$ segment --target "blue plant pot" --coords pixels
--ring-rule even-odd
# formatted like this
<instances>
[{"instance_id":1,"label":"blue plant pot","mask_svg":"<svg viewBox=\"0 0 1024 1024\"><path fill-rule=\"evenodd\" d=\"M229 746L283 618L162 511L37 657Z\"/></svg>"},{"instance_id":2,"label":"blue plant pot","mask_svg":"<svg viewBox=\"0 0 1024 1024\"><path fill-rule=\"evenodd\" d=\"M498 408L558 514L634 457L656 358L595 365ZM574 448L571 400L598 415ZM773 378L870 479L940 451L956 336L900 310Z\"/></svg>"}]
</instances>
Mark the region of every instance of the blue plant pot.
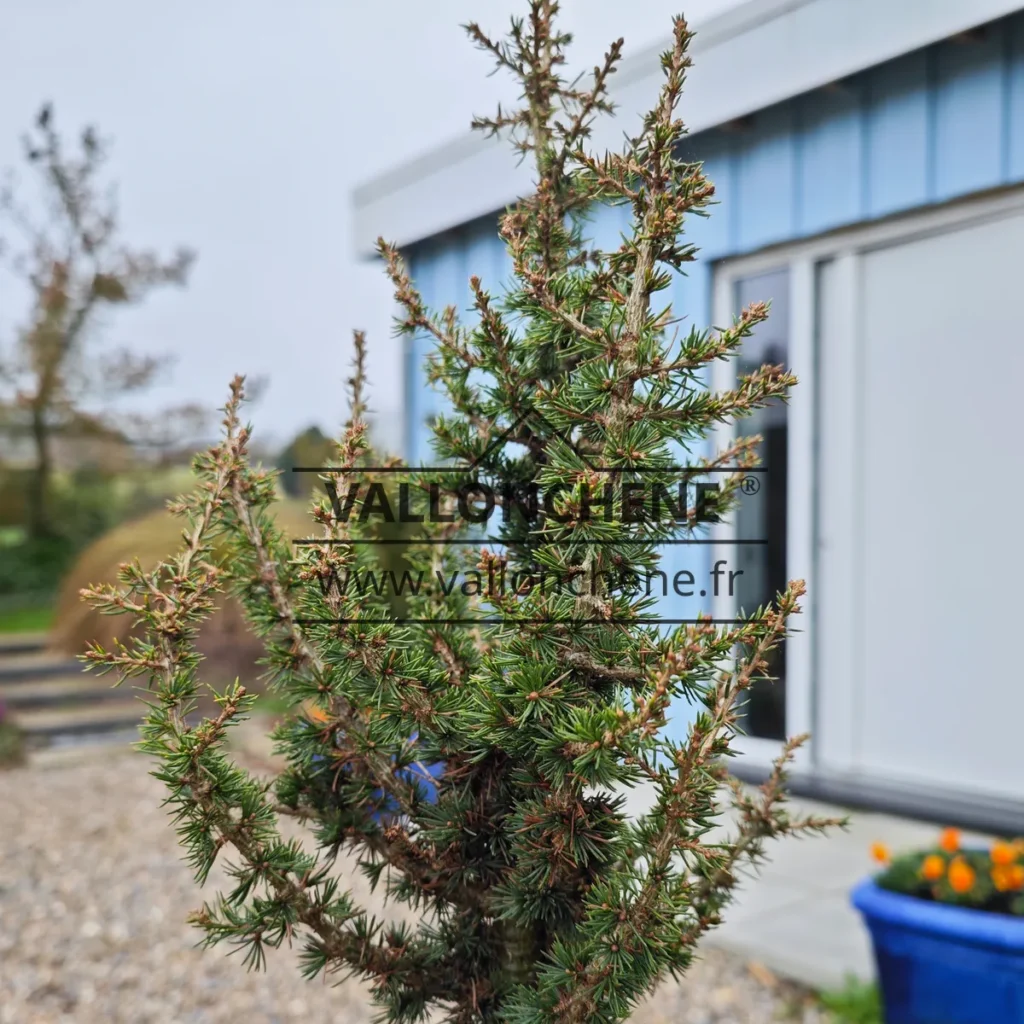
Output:
<instances>
[{"instance_id":1,"label":"blue plant pot","mask_svg":"<svg viewBox=\"0 0 1024 1024\"><path fill-rule=\"evenodd\" d=\"M420 761L413 769L404 770L397 773L403 778L415 784L423 800L434 805L438 799L438 785L444 773L445 767L444 763L427 764ZM383 820L383 814L394 815L399 809L391 800L385 800L383 790L376 790L373 795L375 800L382 801L378 811L371 816L379 823ZM315 755L312 759L314 763L323 763L326 759L321 755Z\"/></svg>"},{"instance_id":2,"label":"blue plant pot","mask_svg":"<svg viewBox=\"0 0 1024 1024\"><path fill-rule=\"evenodd\" d=\"M402 776L415 783L419 790L421 795L427 802L433 804L438 802L438 785L444 773L445 765L441 763L426 764L421 762L417 766L418 770L401 772Z\"/></svg>"},{"instance_id":3,"label":"blue plant pot","mask_svg":"<svg viewBox=\"0 0 1024 1024\"><path fill-rule=\"evenodd\" d=\"M867 879L854 890L851 901L864 918L872 938L887 1024L1024 1024L1024 918L956 907L889 892Z\"/></svg>"}]
</instances>

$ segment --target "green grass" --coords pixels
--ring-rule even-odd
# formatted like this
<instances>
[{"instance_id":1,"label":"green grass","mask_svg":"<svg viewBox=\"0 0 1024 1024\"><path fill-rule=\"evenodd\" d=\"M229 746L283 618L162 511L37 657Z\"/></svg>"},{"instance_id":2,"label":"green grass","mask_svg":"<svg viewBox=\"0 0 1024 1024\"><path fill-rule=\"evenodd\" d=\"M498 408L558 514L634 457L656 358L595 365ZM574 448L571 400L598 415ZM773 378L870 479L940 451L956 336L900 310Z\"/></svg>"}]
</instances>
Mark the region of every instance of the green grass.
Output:
<instances>
[{"instance_id":1,"label":"green grass","mask_svg":"<svg viewBox=\"0 0 1024 1024\"><path fill-rule=\"evenodd\" d=\"M299 706L276 690L267 689L260 694L254 709L258 712L279 717L301 710Z\"/></svg>"},{"instance_id":2,"label":"green grass","mask_svg":"<svg viewBox=\"0 0 1024 1024\"><path fill-rule=\"evenodd\" d=\"M862 982L850 977L843 989L833 992L820 993L820 1004L829 1011L835 1024L884 1024L879 991L875 985Z\"/></svg>"},{"instance_id":3,"label":"green grass","mask_svg":"<svg viewBox=\"0 0 1024 1024\"><path fill-rule=\"evenodd\" d=\"M52 617L52 608L48 606L5 607L0 603L0 634L9 633L21 633L44 632L50 628Z\"/></svg>"}]
</instances>

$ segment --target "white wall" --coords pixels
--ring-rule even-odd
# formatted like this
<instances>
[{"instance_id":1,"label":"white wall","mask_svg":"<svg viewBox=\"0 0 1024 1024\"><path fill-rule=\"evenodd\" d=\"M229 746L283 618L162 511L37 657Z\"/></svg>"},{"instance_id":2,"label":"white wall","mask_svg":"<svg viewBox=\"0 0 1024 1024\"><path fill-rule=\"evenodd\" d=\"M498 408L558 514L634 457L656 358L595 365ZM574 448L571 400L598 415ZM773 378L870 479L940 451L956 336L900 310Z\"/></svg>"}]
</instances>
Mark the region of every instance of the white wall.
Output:
<instances>
[{"instance_id":1,"label":"white wall","mask_svg":"<svg viewBox=\"0 0 1024 1024\"><path fill-rule=\"evenodd\" d=\"M817 593L819 726L815 738L823 767L899 788L923 786L1011 801L1020 799L1019 752L1024 695L1011 651L1019 629L1024 551L1017 535L1023 491L1019 469L1019 383L1024 375L1024 346L1012 312L1024 259L1024 212L1019 205L989 220L977 204L978 216L923 237L891 242L830 264L822 283L820 472L822 545Z\"/></svg>"}]
</instances>

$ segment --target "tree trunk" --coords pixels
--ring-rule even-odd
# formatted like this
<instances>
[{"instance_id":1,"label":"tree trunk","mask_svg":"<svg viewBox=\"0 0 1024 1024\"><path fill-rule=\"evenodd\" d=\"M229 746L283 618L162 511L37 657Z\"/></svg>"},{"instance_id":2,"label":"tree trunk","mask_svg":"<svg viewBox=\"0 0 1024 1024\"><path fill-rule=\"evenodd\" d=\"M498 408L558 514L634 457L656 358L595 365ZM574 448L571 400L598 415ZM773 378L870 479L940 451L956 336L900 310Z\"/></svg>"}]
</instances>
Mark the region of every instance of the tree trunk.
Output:
<instances>
[{"instance_id":1,"label":"tree trunk","mask_svg":"<svg viewBox=\"0 0 1024 1024\"><path fill-rule=\"evenodd\" d=\"M53 537L53 530L50 518L49 499L50 481L52 474L52 461L50 445L50 438L45 419L45 410L39 406L32 406L32 435L35 452L35 464L29 484L27 497L28 535L35 539Z\"/></svg>"},{"instance_id":2,"label":"tree trunk","mask_svg":"<svg viewBox=\"0 0 1024 1024\"><path fill-rule=\"evenodd\" d=\"M529 985L533 982L539 951L539 938L535 927L521 927L506 921L503 925L502 929L506 959L506 977L513 984Z\"/></svg>"}]
</instances>

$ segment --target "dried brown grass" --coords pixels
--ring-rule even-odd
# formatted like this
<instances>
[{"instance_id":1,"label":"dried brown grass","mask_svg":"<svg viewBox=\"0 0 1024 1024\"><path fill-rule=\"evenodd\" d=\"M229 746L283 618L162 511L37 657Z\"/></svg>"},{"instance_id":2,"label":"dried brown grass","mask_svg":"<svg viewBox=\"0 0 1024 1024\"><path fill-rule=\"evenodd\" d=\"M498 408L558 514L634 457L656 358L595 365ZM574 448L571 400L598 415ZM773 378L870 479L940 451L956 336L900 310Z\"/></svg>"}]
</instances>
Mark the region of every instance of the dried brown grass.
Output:
<instances>
[{"instance_id":1,"label":"dried brown grass","mask_svg":"<svg viewBox=\"0 0 1024 1024\"><path fill-rule=\"evenodd\" d=\"M49 646L55 653L74 655L81 654L90 642L98 642L108 650L115 641L125 641L135 632L128 616L104 616L86 605L79 596L82 588L94 584L115 583L119 565L137 558L144 569L151 569L178 550L181 545L182 521L161 510L116 527L84 550L62 584L56 602ZM225 597L222 604L203 625L197 645L206 660L203 675L205 682L221 686L237 677L248 685L255 683L260 673L256 660L263 654L260 642L248 629L239 606L232 598ZM306 501L288 500L274 506L277 522L287 537L310 536L313 528Z\"/></svg>"}]
</instances>

